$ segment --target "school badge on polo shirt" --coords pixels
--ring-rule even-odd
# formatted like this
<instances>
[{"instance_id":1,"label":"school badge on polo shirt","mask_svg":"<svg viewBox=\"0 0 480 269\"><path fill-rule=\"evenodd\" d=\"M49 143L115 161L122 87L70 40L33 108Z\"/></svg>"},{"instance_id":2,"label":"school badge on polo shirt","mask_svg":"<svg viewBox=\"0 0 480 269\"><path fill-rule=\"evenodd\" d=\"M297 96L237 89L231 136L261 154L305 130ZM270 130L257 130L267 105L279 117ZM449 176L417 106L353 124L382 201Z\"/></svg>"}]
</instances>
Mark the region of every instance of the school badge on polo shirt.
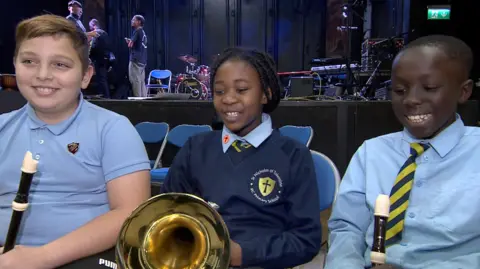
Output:
<instances>
[{"instance_id":1,"label":"school badge on polo shirt","mask_svg":"<svg viewBox=\"0 0 480 269\"><path fill-rule=\"evenodd\" d=\"M67 147L68 151L73 154L77 153L79 149L79 143L73 142L67 145Z\"/></svg>"},{"instance_id":2,"label":"school badge on polo shirt","mask_svg":"<svg viewBox=\"0 0 480 269\"><path fill-rule=\"evenodd\" d=\"M251 177L250 184L250 191L254 196L255 198L264 203L269 204L273 203L279 200L282 193L283 187L283 182L276 170L272 169L263 169L258 171Z\"/></svg>"}]
</instances>

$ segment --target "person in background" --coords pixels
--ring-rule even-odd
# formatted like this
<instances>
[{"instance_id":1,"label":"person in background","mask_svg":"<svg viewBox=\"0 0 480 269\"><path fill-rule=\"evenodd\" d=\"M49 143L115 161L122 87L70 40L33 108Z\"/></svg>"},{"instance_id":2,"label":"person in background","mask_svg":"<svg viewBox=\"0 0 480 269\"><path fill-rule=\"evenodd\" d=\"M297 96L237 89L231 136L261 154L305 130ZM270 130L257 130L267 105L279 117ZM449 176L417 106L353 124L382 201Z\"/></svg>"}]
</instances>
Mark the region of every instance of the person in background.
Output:
<instances>
[{"instance_id":1,"label":"person in background","mask_svg":"<svg viewBox=\"0 0 480 269\"><path fill-rule=\"evenodd\" d=\"M93 38L91 47L90 52L90 58L94 66L95 73L94 78L96 81L98 93L103 95L104 98L110 98L110 91L109 87L107 74L110 63L110 43L108 35L101 27L97 19L92 19L89 23L90 30L95 32L99 35Z\"/></svg>"},{"instance_id":2,"label":"person in background","mask_svg":"<svg viewBox=\"0 0 480 269\"><path fill-rule=\"evenodd\" d=\"M131 38L125 38L126 42L130 51L129 74L129 79L132 85L133 91L133 95L136 97L147 97L147 90L145 84L145 69L147 62L147 37L143 28L145 21L144 17L140 15L134 15L131 21L131 26L134 28Z\"/></svg>"},{"instance_id":3,"label":"person in background","mask_svg":"<svg viewBox=\"0 0 480 269\"><path fill-rule=\"evenodd\" d=\"M341 183L329 223L330 237L330 247L326 261L326 269L361 269L371 267L370 252L374 238L374 220L373 216L375 201L379 194L390 195L390 215L387 222L386 241L386 263L403 269L429 269L480 268L480 253L478 249L480 242L480 165L480 127L465 127L460 116L456 113L458 104L465 103L471 95L473 82L468 77L473 64L473 52L463 41L451 36L434 35L419 38L408 44L395 58L392 70L392 107L397 118L404 126L403 131L385 135L365 141L354 155Z\"/></svg>"},{"instance_id":4,"label":"person in background","mask_svg":"<svg viewBox=\"0 0 480 269\"><path fill-rule=\"evenodd\" d=\"M66 18L67 19L75 24L76 27L87 35L89 41L93 38L97 36L97 33L94 31L87 32L85 27L80 19L83 13L83 9L81 3L77 1L71 1L69 2L68 3L68 9L70 13Z\"/></svg>"},{"instance_id":5,"label":"person in background","mask_svg":"<svg viewBox=\"0 0 480 269\"><path fill-rule=\"evenodd\" d=\"M196 195L218 206L218 211L228 227L231 238L231 266L244 268L255 267L278 269L292 267L309 262L318 254L321 244L321 231L319 201L315 170L311 154L307 147L288 137L282 136L278 130L273 130L270 114L279 104L281 87L272 58L267 54L257 51L238 48L231 48L224 51L213 64L211 86L215 110L224 124L221 130L204 133L190 138L176 156L169 170L161 193L178 192Z\"/></svg>"},{"instance_id":6,"label":"person in background","mask_svg":"<svg viewBox=\"0 0 480 269\"><path fill-rule=\"evenodd\" d=\"M115 262L114 248L121 226L134 209L150 197L150 163L143 143L137 131L127 118L85 101L80 90L89 84L93 71L88 58L88 43L85 34L64 18L53 15L43 15L20 22L16 30L16 46L14 54L15 73L19 90L28 103L20 109L0 115L0 245L4 245L12 212L12 203L19 186L20 170L25 152L30 151L38 162L38 170L34 176L30 193L30 205L23 217L22 224L14 249L0 256L0 269L106 268L98 261L102 258L111 264Z\"/></svg>"}]
</instances>

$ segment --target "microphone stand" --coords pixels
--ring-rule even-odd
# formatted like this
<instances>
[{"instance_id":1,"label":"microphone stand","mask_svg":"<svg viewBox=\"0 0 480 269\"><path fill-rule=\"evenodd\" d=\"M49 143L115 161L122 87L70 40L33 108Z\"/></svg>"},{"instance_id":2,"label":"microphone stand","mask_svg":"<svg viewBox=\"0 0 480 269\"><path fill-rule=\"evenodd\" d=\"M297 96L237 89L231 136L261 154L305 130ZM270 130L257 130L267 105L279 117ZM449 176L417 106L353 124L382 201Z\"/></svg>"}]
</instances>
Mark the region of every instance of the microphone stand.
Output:
<instances>
[{"instance_id":1,"label":"microphone stand","mask_svg":"<svg viewBox=\"0 0 480 269\"><path fill-rule=\"evenodd\" d=\"M346 57L346 73L345 88L348 95L355 95L355 88L356 84L354 75L351 66L352 62L351 55L352 38L353 20L353 16L357 16L364 21L364 18L357 13L354 9L357 5L359 0L355 0L351 5L347 0L347 4L341 6L344 10L346 6L345 14L347 14L347 24L346 28L347 34L347 40L346 53L345 51Z\"/></svg>"}]
</instances>

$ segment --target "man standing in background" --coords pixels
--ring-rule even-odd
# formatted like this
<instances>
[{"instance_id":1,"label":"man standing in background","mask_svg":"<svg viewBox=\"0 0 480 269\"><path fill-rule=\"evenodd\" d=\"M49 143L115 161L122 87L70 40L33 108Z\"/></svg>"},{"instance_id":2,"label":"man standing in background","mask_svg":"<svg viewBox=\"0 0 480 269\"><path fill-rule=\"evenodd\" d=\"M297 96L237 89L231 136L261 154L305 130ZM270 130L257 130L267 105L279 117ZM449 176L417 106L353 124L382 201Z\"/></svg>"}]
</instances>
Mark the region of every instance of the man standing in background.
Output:
<instances>
[{"instance_id":1,"label":"man standing in background","mask_svg":"<svg viewBox=\"0 0 480 269\"><path fill-rule=\"evenodd\" d=\"M109 66L110 54L111 50L110 45L108 34L101 28L99 23L97 19L92 19L89 23L89 27L91 31L95 31L98 35L92 39L90 54L90 58L94 66L95 70L95 74L94 78L97 85L97 92L103 95L104 98L110 98L110 92L108 84L107 74Z\"/></svg>"},{"instance_id":2,"label":"man standing in background","mask_svg":"<svg viewBox=\"0 0 480 269\"><path fill-rule=\"evenodd\" d=\"M134 15L131 21L131 24L134 29L133 33L131 38L125 38L127 44L130 50L129 75L129 79L132 85L133 91L133 95L136 97L147 97L147 90L145 84L145 69L147 62L147 37L143 28L145 21L144 17L140 15Z\"/></svg>"},{"instance_id":3,"label":"man standing in background","mask_svg":"<svg viewBox=\"0 0 480 269\"><path fill-rule=\"evenodd\" d=\"M70 1L68 4L68 9L70 13L66 18L67 19L73 22L81 31L85 32L87 36L89 41L93 38L97 36L97 34L95 31L87 32L85 27L80 19L83 13L83 9L81 3L77 1Z\"/></svg>"}]
</instances>

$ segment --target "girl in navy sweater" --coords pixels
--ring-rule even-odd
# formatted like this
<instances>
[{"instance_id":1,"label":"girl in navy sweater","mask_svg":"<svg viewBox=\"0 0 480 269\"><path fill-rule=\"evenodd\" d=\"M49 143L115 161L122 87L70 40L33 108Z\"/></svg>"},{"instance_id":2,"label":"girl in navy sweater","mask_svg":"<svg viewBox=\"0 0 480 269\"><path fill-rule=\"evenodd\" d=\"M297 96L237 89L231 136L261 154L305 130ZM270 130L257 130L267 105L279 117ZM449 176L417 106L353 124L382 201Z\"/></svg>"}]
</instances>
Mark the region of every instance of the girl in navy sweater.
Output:
<instances>
[{"instance_id":1,"label":"girl in navy sweater","mask_svg":"<svg viewBox=\"0 0 480 269\"><path fill-rule=\"evenodd\" d=\"M320 249L321 243L321 233L318 191L313 161L308 148L272 129L272 123L269 115L279 104L281 86L271 57L261 52L230 47L219 56L213 66L211 85L215 110L224 124L223 130L205 133L193 137L184 145L175 158L162 189L162 193L177 192L194 194L218 206L218 210L228 227L231 239L231 266L240 267L285 268L292 267L306 263L313 259Z\"/></svg>"}]
</instances>

